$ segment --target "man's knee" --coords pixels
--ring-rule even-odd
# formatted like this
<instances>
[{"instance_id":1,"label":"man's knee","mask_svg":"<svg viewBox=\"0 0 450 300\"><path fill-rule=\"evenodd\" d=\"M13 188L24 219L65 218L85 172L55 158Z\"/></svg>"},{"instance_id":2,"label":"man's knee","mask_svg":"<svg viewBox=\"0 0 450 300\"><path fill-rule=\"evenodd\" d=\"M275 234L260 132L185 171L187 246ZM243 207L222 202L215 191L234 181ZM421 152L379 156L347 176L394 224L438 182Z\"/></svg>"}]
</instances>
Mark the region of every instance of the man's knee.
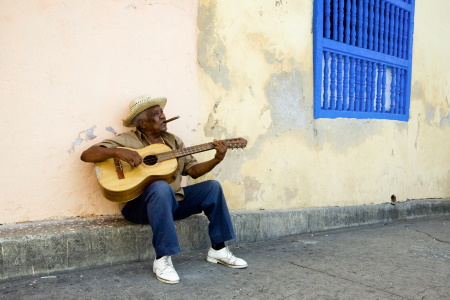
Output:
<instances>
[{"instance_id":1,"label":"man's knee","mask_svg":"<svg viewBox=\"0 0 450 300\"><path fill-rule=\"evenodd\" d=\"M167 182L162 180L159 180L152 183L148 186L145 188L144 193L150 194L148 193L166 193L167 191L171 191L171 187L170 186Z\"/></svg>"},{"instance_id":2,"label":"man's knee","mask_svg":"<svg viewBox=\"0 0 450 300\"><path fill-rule=\"evenodd\" d=\"M155 182L154 182L147 187L146 188L144 192L144 196L146 197L147 204L150 201L172 201L170 200L176 196L173 195L173 191L170 185L165 181L160 180Z\"/></svg>"},{"instance_id":3,"label":"man's knee","mask_svg":"<svg viewBox=\"0 0 450 300\"><path fill-rule=\"evenodd\" d=\"M205 182L207 184L207 188L208 188L213 191L217 191L220 192L222 191L222 187L219 181L215 180L209 180Z\"/></svg>"},{"instance_id":4,"label":"man's knee","mask_svg":"<svg viewBox=\"0 0 450 300\"><path fill-rule=\"evenodd\" d=\"M209 205L222 206L225 201L225 200L221 184L218 181L214 180L209 180L204 183L206 183L205 190L208 190L208 197L204 204L209 203Z\"/></svg>"}]
</instances>

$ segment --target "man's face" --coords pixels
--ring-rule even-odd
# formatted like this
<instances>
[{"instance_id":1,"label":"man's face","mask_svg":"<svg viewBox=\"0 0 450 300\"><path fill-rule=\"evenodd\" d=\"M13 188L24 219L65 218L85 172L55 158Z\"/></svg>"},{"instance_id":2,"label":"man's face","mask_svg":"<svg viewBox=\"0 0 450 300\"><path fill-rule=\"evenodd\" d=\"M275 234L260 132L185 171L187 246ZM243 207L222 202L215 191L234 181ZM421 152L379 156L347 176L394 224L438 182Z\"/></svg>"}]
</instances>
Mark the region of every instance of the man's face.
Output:
<instances>
[{"instance_id":1,"label":"man's face","mask_svg":"<svg viewBox=\"0 0 450 300\"><path fill-rule=\"evenodd\" d=\"M162 109L158 106L153 106L146 110L146 119L144 120L146 128L147 128L153 133L157 134L163 132L167 131L167 126L164 122L166 119Z\"/></svg>"}]
</instances>

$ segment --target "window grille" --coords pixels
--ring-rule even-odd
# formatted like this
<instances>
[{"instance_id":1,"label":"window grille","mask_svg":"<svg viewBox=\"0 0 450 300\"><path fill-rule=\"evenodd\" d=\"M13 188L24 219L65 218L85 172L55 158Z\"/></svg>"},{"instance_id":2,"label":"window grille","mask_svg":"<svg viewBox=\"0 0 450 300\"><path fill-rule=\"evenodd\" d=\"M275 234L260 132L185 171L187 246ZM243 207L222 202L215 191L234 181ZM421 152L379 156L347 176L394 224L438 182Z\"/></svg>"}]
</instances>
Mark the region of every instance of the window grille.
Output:
<instances>
[{"instance_id":1,"label":"window grille","mask_svg":"<svg viewBox=\"0 0 450 300\"><path fill-rule=\"evenodd\" d=\"M408 121L411 78L414 8L415 0L315 0L314 7L314 111L315 118L331 118L388 119Z\"/></svg>"}]
</instances>

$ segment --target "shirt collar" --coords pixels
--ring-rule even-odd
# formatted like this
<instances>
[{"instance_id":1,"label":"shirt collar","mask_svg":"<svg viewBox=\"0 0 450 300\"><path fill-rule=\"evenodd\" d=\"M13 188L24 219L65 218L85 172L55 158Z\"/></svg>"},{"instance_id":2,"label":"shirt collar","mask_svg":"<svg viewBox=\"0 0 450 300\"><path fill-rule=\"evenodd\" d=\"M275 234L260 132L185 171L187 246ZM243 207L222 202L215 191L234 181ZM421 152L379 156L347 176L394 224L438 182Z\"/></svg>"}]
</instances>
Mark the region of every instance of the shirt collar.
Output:
<instances>
[{"instance_id":1,"label":"shirt collar","mask_svg":"<svg viewBox=\"0 0 450 300\"><path fill-rule=\"evenodd\" d=\"M161 135L161 136L166 144L167 145L171 148L174 149L175 145L175 139L173 135L167 132L163 132ZM142 143L145 146L147 146L151 144L148 140L146 136L137 128L136 127L136 131L135 131L138 138Z\"/></svg>"}]
</instances>

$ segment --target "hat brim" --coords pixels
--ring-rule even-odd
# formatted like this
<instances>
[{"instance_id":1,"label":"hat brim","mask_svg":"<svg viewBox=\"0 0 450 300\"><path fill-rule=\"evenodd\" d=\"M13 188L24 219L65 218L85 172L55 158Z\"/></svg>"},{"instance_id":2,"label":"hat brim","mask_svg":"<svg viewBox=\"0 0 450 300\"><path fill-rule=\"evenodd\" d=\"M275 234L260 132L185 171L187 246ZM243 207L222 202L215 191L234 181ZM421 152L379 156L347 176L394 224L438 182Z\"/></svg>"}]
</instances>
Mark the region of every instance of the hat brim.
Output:
<instances>
[{"instance_id":1,"label":"hat brim","mask_svg":"<svg viewBox=\"0 0 450 300\"><path fill-rule=\"evenodd\" d=\"M133 127L134 125L132 122L135 117L140 113L149 108L157 105L161 107L162 110L165 106L168 98L162 97L151 98L150 96L144 96L140 99L134 104L132 108L130 108L130 113L127 117L127 118L123 120L123 126L128 127Z\"/></svg>"}]
</instances>

